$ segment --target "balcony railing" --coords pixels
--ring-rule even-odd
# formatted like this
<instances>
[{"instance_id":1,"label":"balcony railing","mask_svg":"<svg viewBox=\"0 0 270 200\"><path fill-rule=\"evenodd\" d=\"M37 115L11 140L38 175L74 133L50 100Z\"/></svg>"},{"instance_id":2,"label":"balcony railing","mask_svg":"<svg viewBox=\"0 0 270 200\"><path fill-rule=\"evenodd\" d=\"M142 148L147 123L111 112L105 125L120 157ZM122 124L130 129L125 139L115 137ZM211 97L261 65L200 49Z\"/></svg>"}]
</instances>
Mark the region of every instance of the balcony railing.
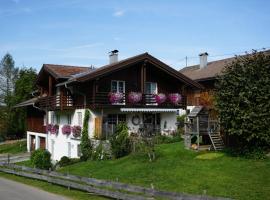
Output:
<instances>
[{"instance_id":1,"label":"balcony railing","mask_svg":"<svg viewBox=\"0 0 270 200\"><path fill-rule=\"evenodd\" d=\"M182 108L186 106L186 96L182 96L181 100L178 104L174 104L169 101L168 98L164 103L158 104L153 94L142 94L142 99L138 102L136 103L132 102L134 103L129 102L127 93L121 94L124 96L123 97L120 101L112 103L109 98L109 93L107 92L97 92L93 97L87 98L85 103L83 105L82 103L78 104L71 96L65 95L57 95L46 97L41 97L38 102L39 106L43 109L52 110L65 110L77 108L92 107L96 108L109 107L150 107L173 108Z\"/></svg>"},{"instance_id":2,"label":"balcony railing","mask_svg":"<svg viewBox=\"0 0 270 200\"><path fill-rule=\"evenodd\" d=\"M61 109L61 110L66 109L70 109L74 108L75 105L72 97L68 95L53 95L55 96L43 97L39 98L38 102L39 106L40 107L44 109L50 110L54 110Z\"/></svg>"},{"instance_id":3,"label":"balcony railing","mask_svg":"<svg viewBox=\"0 0 270 200\"><path fill-rule=\"evenodd\" d=\"M142 94L142 98L140 102L134 103L129 102L127 93L123 93L123 98L119 101L115 103L110 102L109 97L109 93L107 92L97 92L95 95L95 97L90 99L89 103L92 105L94 105L97 107L109 107L113 106L126 107L167 107L165 108L172 107L177 107L177 108L186 106L186 96L182 96L181 100L178 104L174 104L172 103L168 100L163 103L159 104L157 102L154 95L152 94Z\"/></svg>"}]
</instances>

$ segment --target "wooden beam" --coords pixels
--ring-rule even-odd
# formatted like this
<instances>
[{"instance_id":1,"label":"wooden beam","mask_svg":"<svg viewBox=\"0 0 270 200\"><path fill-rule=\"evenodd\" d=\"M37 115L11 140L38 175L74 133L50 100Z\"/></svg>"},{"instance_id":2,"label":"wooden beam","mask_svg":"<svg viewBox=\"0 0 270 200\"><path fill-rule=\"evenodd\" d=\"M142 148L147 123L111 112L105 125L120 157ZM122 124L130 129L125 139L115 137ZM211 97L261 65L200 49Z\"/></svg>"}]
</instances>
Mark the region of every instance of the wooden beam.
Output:
<instances>
[{"instance_id":1,"label":"wooden beam","mask_svg":"<svg viewBox=\"0 0 270 200\"><path fill-rule=\"evenodd\" d=\"M52 96L52 78L53 77L49 76L49 96Z\"/></svg>"},{"instance_id":2,"label":"wooden beam","mask_svg":"<svg viewBox=\"0 0 270 200\"><path fill-rule=\"evenodd\" d=\"M146 74L146 68L147 60L145 60L142 65L141 67L140 76L141 79L140 80L141 92L144 93L145 91Z\"/></svg>"}]
</instances>

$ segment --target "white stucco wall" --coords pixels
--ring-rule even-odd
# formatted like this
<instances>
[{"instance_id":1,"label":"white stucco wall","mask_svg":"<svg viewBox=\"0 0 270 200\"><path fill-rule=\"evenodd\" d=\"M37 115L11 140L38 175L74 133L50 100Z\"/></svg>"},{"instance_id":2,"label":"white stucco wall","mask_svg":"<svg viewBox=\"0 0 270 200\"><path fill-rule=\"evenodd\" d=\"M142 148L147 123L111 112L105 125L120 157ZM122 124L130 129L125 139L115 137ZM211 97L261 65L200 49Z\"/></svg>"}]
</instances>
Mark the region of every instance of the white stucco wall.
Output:
<instances>
[{"instance_id":1,"label":"white stucco wall","mask_svg":"<svg viewBox=\"0 0 270 200\"><path fill-rule=\"evenodd\" d=\"M31 135L35 136L35 149L38 149L40 146L39 147L40 143L40 138L38 137L44 137L46 142L46 150L47 148L47 134L35 132L27 131L27 151L30 152L31 141L30 136L31 138Z\"/></svg>"},{"instance_id":2,"label":"white stucco wall","mask_svg":"<svg viewBox=\"0 0 270 200\"><path fill-rule=\"evenodd\" d=\"M161 130L163 134L166 134L173 131L177 130L176 121L177 123L177 117L176 112L165 112L160 114L161 118ZM165 124L166 122L166 126L165 128Z\"/></svg>"}]
</instances>

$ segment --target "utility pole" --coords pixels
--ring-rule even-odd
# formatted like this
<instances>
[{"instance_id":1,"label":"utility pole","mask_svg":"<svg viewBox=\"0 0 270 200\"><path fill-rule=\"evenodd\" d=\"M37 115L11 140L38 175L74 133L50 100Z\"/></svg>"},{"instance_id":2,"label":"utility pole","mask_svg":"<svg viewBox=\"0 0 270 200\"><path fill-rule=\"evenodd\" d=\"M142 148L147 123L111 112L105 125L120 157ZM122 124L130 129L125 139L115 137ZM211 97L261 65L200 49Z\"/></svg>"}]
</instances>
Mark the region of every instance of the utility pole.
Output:
<instances>
[{"instance_id":1,"label":"utility pole","mask_svg":"<svg viewBox=\"0 0 270 200\"><path fill-rule=\"evenodd\" d=\"M187 66L187 58L188 60L187 56L185 57L186 63L186 68Z\"/></svg>"}]
</instances>

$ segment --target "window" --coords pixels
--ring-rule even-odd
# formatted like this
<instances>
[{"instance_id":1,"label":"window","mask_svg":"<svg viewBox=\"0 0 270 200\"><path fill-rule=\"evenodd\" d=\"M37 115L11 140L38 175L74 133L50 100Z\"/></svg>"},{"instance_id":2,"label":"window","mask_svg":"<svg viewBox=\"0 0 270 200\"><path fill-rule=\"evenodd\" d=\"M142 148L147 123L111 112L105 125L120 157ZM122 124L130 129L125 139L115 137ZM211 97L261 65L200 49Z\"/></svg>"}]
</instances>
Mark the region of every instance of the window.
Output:
<instances>
[{"instance_id":1,"label":"window","mask_svg":"<svg viewBox=\"0 0 270 200\"><path fill-rule=\"evenodd\" d=\"M82 126L82 112L78 112L77 114L78 118L78 125L81 126Z\"/></svg>"},{"instance_id":2,"label":"window","mask_svg":"<svg viewBox=\"0 0 270 200\"><path fill-rule=\"evenodd\" d=\"M126 122L126 115L124 114L109 114L107 118L108 124L113 125L111 124L116 125L122 122L122 123Z\"/></svg>"},{"instance_id":3,"label":"window","mask_svg":"<svg viewBox=\"0 0 270 200\"><path fill-rule=\"evenodd\" d=\"M56 123L59 124L60 124L60 114L56 114Z\"/></svg>"},{"instance_id":4,"label":"window","mask_svg":"<svg viewBox=\"0 0 270 200\"><path fill-rule=\"evenodd\" d=\"M72 121L71 116L71 114L67 114L67 124L70 125L71 125Z\"/></svg>"},{"instance_id":5,"label":"window","mask_svg":"<svg viewBox=\"0 0 270 200\"><path fill-rule=\"evenodd\" d=\"M51 123L54 124L55 124L55 116L54 112L51 112Z\"/></svg>"},{"instance_id":6,"label":"window","mask_svg":"<svg viewBox=\"0 0 270 200\"><path fill-rule=\"evenodd\" d=\"M145 93L148 94L157 94L158 90L157 92L157 83L153 82L146 82L145 85Z\"/></svg>"},{"instance_id":7,"label":"window","mask_svg":"<svg viewBox=\"0 0 270 200\"><path fill-rule=\"evenodd\" d=\"M81 155L81 147L79 143L77 146L77 156L80 157Z\"/></svg>"},{"instance_id":8,"label":"window","mask_svg":"<svg viewBox=\"0 0 270 200\"><path fill-rule=\"evenodd\" d=\"M43 117L43 125L46 126L47 124L47 115L46 113Z\"/></svg>"},{"instance_id":9,"label":"window","mask_svg":"<svg viewBox=\"0 0 270 200\"><path fill-rule=\"evenodd\" d=\"M111 92L116 92L125 93L125 81L119 81L113 80L111 83Z\"/></svg>"}]
</instances>

